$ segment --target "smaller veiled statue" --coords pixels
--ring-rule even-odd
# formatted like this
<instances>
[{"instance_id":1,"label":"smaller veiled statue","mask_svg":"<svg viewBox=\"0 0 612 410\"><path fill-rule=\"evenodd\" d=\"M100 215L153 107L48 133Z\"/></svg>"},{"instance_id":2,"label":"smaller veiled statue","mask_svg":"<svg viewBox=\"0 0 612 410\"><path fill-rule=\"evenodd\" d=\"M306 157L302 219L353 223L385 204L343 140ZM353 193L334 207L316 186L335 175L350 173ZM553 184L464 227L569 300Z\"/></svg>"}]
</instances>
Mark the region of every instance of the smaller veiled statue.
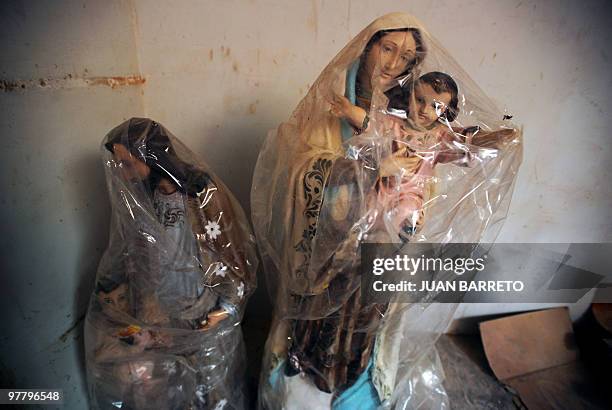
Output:
<instances>
[{"instance_id":1,"label":"smaller veiled statue","mask_svg":"<svg viewBox=\"0 0 612 410\"><path fill-rule=\"evenodd\" d=\"M86 318L86 355L91 404L93 408L165 409L239 409L245 407L244 376L245 355L240 325L246 300L256 286L256 256L253 237L243 211L225 185L163 126L149 119L133 118L109 132L101 146L112 210L109 244L98 268L95 288Z\"/></svg>"}]
</instances>

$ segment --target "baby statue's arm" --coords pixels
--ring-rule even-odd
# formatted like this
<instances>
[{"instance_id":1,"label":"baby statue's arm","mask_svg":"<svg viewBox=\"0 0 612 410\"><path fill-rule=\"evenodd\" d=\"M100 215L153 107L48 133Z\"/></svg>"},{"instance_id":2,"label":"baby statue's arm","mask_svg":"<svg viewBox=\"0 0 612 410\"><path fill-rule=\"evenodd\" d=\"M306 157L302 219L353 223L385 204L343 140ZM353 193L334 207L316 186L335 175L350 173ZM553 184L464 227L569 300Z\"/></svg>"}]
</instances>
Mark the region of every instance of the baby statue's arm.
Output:
<instances>
[{"instance_id":1,"label":"baby statue's arm","mask_svg":"<svg viewBox=\"0 0 612 410\"><path fill-rule=\"evenodd\" d=\"M517 130L513 129L502 129L494 131L482 131L477 127L469 127L464 129L454 129L452 133L445 129L441 139L444 142L446 149L441 151L436 159L436 163L453 163L457 165L470 167L477 166L487 159L495 157L491 153L491 151L501 150L515 138L517 134Z\"/></svg>"}]
</instances>

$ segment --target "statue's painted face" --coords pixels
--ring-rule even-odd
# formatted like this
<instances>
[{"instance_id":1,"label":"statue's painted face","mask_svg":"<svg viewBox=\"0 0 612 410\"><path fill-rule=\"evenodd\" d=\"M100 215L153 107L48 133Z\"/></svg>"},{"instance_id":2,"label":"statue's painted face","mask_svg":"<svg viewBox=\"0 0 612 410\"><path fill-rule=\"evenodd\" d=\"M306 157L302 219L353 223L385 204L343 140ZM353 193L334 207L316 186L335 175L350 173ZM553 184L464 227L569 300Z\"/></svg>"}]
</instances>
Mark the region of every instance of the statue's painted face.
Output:
<instances>
[{"instance_id":1,"label":"statue's painted face","mask_svg":"<svg viewBox=\"0 0 612 410\"><path fill-rule=\"evenodd\" d=\"M412 32L407 31L405 32L391 32L386 34L377 41L372 47L366 57L365 68L370 79L379 78L382 85L387 85L393 80L403 73L409 66L413 64L416 57L416 50L417 46Z\"/></svg>"},{"instance_id":2,"label":"statue's painted face","mask_svg":"<svg viewBox=\"0 0 612 410\"><path fill-rule=\"evenodd\" d=\"M133 156L125 146L121 144L113 144L113 151L115 159L119 164L121 168L121 173L126 180L143 180L147 178L151 172L149 167L142 161Z\"/></svg>"},{"instance_id":3,"label":"statue's painted face","mask_svg":"<svg viewBox=\"0 0 612 410\"><path fill-rule=\"evenodd\" d=\"M416 122L422 127L429 128L436 123L441 116L445 113L452 98L450 92L444 92L438 93L433 89L431 85L422 82L418 82L415 87L414 92L414 100L411 99L410 104L410 113L414 113Z\"/></svg>"},{"instance_id":4,"label":"statue's painted face","mask_svg":"<svg viewBox=\"0 0 612 410\"><path fill-rule=\"evenodd\" d=\"M127 312L129 308L128 295L127 296L128 289L126 283L121 284L111 291L107 293L100 291L98 295L103 308L109 307L123 312Z\"/></svg>"}]
</instances>

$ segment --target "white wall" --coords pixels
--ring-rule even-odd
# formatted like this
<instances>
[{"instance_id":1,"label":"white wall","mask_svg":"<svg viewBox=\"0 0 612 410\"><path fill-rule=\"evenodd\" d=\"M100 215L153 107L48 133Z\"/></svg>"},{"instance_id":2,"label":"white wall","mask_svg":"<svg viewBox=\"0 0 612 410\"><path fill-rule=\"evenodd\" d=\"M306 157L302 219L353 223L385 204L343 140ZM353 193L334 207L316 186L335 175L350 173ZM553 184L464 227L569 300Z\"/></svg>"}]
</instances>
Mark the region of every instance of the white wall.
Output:
<instances>
[{"instance_id":1,"label":"white wall","mask_svg":"<svg viewBox=\"0 0 612 410\"><path fill-rule=\"evenodd\" d=\"M486 93L508 109L525 128L525 157L508 219L499 240L509 242L611 241L612 205L612 146L605 130L612 104L610 50L612 31L608 27L611 6L605 1L443 1L431 2L409 1L200 1L164 2L139 0L89 1L65 1L51 3L7 1L1 3L1 80L25 80L26 90L0 91L0 131L3 143L1 180L6 193L0 200L2 215L2 305L6 326L0 343L2 375L19 385L62 386L68 394L70 407L81 409L84 391L81 375L79 326L64 341L59 339L84 311L101 251L106 246L108 204L97 147L104 133L127 117L145 114L163 123L213 167L246 207L258 150L268 130L285 120L323 68L348 40L376 17L391 11L407 11L419 17ZM145 86L119 87L90 86L64 76L85 77L139 75L146 77ZM460 317L527 308L515 305L461 307ZM36 87L39 78L49 80L53 87Z\"/></svg>"},{"instance_id":2,"label":"white wall","mask_svg":"<svg viewBox=\"0 0 612 410\"><path fill-rule=\"evenodd\" d=\"M107 238L109 207L98 147L106 132L127 117L143 114L141 86L111 88L103 85L87 85L84 78L138 74L130 4L122 1L97 2L65 1L58 2L1 2L0 7L0 67L2 84L16 84L17 89L0 91L0 158L2 195L0 199L2 280L0 300L2 319L0 378L4 387L33 388L63 388L66 408L82 409L87 407L84 376L82 320L93 284L93 277Z\"/></svg>"}]
</instances>

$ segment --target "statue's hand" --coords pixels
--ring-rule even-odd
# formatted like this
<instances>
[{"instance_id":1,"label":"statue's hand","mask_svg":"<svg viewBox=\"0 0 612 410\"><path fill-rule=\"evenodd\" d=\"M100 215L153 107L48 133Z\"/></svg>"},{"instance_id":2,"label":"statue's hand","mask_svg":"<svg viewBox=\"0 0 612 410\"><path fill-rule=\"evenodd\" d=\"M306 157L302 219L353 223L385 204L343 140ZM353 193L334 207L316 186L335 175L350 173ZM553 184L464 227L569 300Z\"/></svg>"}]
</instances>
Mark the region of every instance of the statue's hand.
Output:
<instances>
[{"instance_id":1,"label":"statue's hand","mask_svg":"<svg viewBox=\"0 0 612 410\"><path fill-rule=\"evenodd\" d=\"M229 317L230 313L223 309L220 309L209 313L205 322L200 328L200 330L207 330L216 326L222 321L228 317Z\"/></svg>"},{"instance_id":2,"label":"statue's hand","mask_svg":"<svg viewBox=\"0 0 612 410\"><path fill-rule=\"evenodd\" d=\"M361 128L367 113L363 109L352 104L345 96L339 95L334 95L332 99L328 101L331 107L330 111L334 116L348 120L354 127Z\"/></svg>"}]
</instances>

